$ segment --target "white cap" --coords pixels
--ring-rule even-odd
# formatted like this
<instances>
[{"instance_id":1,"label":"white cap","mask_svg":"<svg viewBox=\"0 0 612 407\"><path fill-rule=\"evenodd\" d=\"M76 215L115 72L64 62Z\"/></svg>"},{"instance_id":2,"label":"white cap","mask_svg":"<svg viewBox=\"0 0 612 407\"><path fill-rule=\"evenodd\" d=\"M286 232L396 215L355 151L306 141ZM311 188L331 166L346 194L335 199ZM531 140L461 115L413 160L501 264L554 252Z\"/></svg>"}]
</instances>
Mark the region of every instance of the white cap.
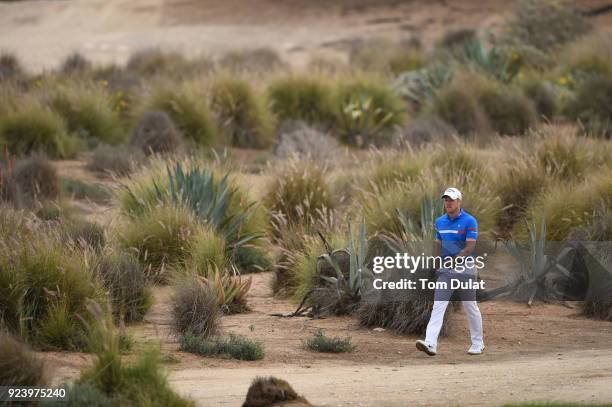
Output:
<instances>
[{"instance_id":1,"label":"white cap","mask_svg":"<svg viewBox=\"0 0 612 407\"><path fill-rule=\"evenodd\" d=\"M462 196L461 192L457 189L453 187L448 187L441 196L442 199L446 196L447 196L453 200L458 200L456 199L462 200Z\"/></svg>"}]
</instances>

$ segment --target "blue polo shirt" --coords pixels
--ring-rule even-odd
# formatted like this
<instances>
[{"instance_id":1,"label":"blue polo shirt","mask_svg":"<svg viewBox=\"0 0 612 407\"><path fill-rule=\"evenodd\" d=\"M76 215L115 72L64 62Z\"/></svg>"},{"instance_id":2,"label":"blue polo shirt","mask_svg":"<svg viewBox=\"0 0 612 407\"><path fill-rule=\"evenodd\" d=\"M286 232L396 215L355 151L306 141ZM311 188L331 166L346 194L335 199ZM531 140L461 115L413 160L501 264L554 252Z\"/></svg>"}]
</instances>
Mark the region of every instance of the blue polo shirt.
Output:
<instances>
[{"instance_id":1,"label":"blue polo shirt","mask_svg":"<svg viewBox=\"0 0 612 407\"><path fill-rule=\"evenodd\" d=\"M442 245L441 255L443 258L449 256L455 257L465 246L466 239L477 239L478 235L478 227L476 218L468 213L461 209L457 217L451 220L447 214L437 218L435 222L436 238L441 241Z\"/></svg>"}]
</instances>

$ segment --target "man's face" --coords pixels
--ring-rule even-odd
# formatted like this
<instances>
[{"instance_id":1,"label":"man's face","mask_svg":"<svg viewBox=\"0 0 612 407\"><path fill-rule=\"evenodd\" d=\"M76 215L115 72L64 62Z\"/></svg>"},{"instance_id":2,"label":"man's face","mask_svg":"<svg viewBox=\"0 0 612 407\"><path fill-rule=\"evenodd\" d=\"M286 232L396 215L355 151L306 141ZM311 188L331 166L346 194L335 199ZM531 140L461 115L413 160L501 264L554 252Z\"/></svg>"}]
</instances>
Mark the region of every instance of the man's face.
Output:
<instances>
[{"instance_id":1,"label":"man's face","mask_svg":"<svg viewBox=\"0 0 612 407\"><path fill-rule=\"evenodd\" d=\"M444 198L444 206L447 213L454 213L460 210L461 200L457 199L458 200L452 200L450 197L446 196Z\"/></svg>"}]
</instances>

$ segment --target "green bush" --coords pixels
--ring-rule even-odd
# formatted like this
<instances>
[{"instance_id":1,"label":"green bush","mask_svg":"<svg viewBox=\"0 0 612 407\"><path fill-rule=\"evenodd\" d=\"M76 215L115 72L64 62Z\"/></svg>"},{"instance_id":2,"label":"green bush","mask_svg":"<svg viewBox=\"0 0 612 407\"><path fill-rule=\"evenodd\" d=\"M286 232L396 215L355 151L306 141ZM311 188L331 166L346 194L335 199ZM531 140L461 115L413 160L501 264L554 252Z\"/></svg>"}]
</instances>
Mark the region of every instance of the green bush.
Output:
<instances>
[{"instance_id":1,"label":"green bush","mask_svg":"<svg viewBox=\"0 0 612 407\"><path fill-rule=\"evenodd\" d=\"M278 119L279 123L287 121L302 121L312 126L327 128L334 122L334 111L332 105L332 91L327 83L319 79L312 77L288 77L288 78L277 80L270 85L268 92L272 111Z\"/></svg>"},{"instance_id":2,"label":"green bush","mask_svg":"<svg viewBox=\"0 0 612 407\"><path fill-rule=\"evenodd\" d=\"M600 147L592 143L588 140L567 132L557 130L553 132L540 134L540 139L535 142L535 156L542 172L552 177L565 181L585 178L588 173L594 169L601 169L605 163L604 159L597 157L596 152Z\"/></svg>"},{"instance_id":3,"label":"green bush","mask_svg":"<svg viewBox=\"0 0 612 407\"><path fill-rule=\"evenodd\" d=\"M230 333L228 338L219 337L210 339L190 334L184 335L181 339L180 346L180 350L205 356L227 355L235 359L251 361L264 359L264 349L262 344L253 341L243 336L237 335Z\"/></svg>"},{"instance_id":4,"label":"green bush","mask_svg":"<svg viewBox=\"0 0 612 407\"><path fill-rule=\"evenodd\" d=\"M514 18L509 22L507 40L511 42L524 43L546 51L550 50L573 40L588 32L591 27L587 19L571 6L568 2L552 0L522 0L517 3L514 12Z\"/></svg>"},{"instance_id":5,"label":"green bush","mask_svg":"<svg viewBox=\"0 0 612 407\"><path fill-rule=\"evenodd\" d=\"M556 97L551 84L545 81L541 78L530 78L521 83L523 91L527 97L533 104L539 117L543 118L547 120L552 120L557 112L557 108Z\"/></svg>"},{"instance_id":6,"label":"green bush","mask_svg":"<svg viewBox=\"0 0 612 407\"><path fill-rule=\"evenodd\" d=\"M312 161L301 161L293 158L285 165L278 169L278 173L269 185L267 194L264 199L264 203L269 210L283 215L288 223L310 225L320 218L320 212L331 209L336 207L329 184L326 179L327 175L326 170Z\"/></svg>"},{"instance_id":7,"label":"green bush","mask_svg":"<svg viewBox=\"0 0 612 407\"><path fill-rule=\"evenodd\" d=\"M202 222L213 228L215 232L225 239L228 256L233 257L235 250L246 244L256 246L258 250L265 250L264 242L261 238L267 227L267 216L261 207L256 206L239 186L237 179L229 174L219 177L215 170L196 160L168 164L165 168L162 162L155 168L147 169L127 182L124 189L119 194L120 205L125 212L137 215L146 212L148 206L161 202L172 205L185 206ZM241 264L247 268L251 265Z\"/></svg>"},{"instance_id":8,"label":"green bush","mask_svg":"<svg viewBox=\"0 0 612 407\"><path fill-rule=\"evenodd\" d=\"M525 217L527 209L536 197L545 189L549 182L548 178L541 168L538 162L531 156L518 154L508 163L499 167L495 185L495 189L497 194L500 198L503 210L499 213L498 221L498 225L503 232L509 232L515 224Z\"/></svg>"},{"instance_id":9,"label":"green bush","mask_svg":"<svg viewBox=\"0 0 612 407\"><path fill-rule=\"evenodd\" d=\"M7 333L0 332L0 382L4 386L29 386L42 387L47 384L44 360L35 355L26 345L20 342Z\"/></svg>"},{"instance_id":10,"label":"green bush","mask_svg":"<svg viewBox=\"0 0 612 407\"><path fill-rule=\"evenodd\" d=\"M247 81L239 79L226 78L217 80L212 84L211 95L211 104L219 122L219 126L226 134L226 138L234 147L247 148L267 148L271 144L274 133L272 120L266 107Z\"/></svg>"},{"instance_id":11,"label":"green bush","mask_svg":"<svg viewBox=\"0 0 612 407\"><path fill-rule=\"evenodd\" d=\"M226 243L224 238L211 229L206 226L190 243L189 254L190 252L187 269L192 270L205 277L208 276L211 266L215 265L220 269L224 269L227 264L227 252Z\"/></svg>"},{"instance_id":12,"label":"green bush","mask_svg":"<svg viewBox=\"0 0 612 407\"><path fill-rule=\"evenodd\" d=\"M220 141L218 130L214 124L214 121L205 98L187 86L172 86L166 85L154 89L152 94L146 104L147 110L160 110L166 112L183 135L197 144L206 147L218 145Z\"/></svg>"},{"instance_id":13,"label":"green bush","mask_svg":"<svg viewBox=\"0 0 612 407\"><path fill-rule=\"evenodd\" d=\"M154 111L148 111L143 114L134 130L130 139L130 146L138 151L148 155L158 153L171 153L175 152L181 148L183 143L183 136L177 129L173 121L166 112L152 110Z\"/></svg>"},{"instance_id":14,"label":"green bush","mask_svg":"<svg viewBox=\"0 0 612 407\"><path fill-rule=\"evenodd\" d=\"M9 112L4 116L0 118L0 143L8 147L10 152L17 155L28 154L32 152L42 152L53 158L72 158L78 150L78 142L72 137L67 134L66 124L62 117L48 108L35 101L29 100L22 100L19 108Z\"/></svg>"},{"instance_id":15,"label":"green bush","mask_svg":"<svg viewBox=\"0 0 612 407\"><path fill-rule=\"evenodd\" d=\"M520 90L515 89L511 87L497 87L491 86L483 90L478 96L478 101L482 108L493 130L503 135L518 135L523 134L529 129L535 125L537 120L535 109L530 100L525 97Z\"/></svg>"},{"instance_id":16,"label":"green bush","mask_svg":"<svg viewBox=\"0 0 612 407\"><path fill-rule=\"evenodd\" d=\"M12 182L15 184L17 199L24 202L30 202L47 199L53 199L58 197L60 192L60 183L56 168L42 154L34 154L16 162L13 172Z\"/></svg>"},{"instance_id":17,"label":"green bush","mask_svg":"<svg viewBox=\"0 0 612 407\"><path fill-rule=\"evenodd\" d=\"M158 205L139 216L130 216L120 228L118 238L120 245L127 250L134 250L145 268L148 279L161 283L167 283L174 270L183 266L190 255L189 249L193 238L199 233L202 227L189 209L180 206Z\"/></svg>"},{"instance_id":18,"label":"green bush","mask_svg":"<svg viewBox=\"0 0 612 407\"><path fill-rule=\"evenodd\" d=\"M474 91L466 81L461 81L455 80L449 85L441 89L434 97L432 101L432 108L433 112L456 129L459 134L466 135L479 132L487 128L488 124L486 116L478 102Z\"/></svg>"},{"instance_id":19,"label":"green bush","mask_svg":"<svg viewBox=\"0 0 612 407\"><path fill-rule=\"evenodd\" d=\"M538 224L543 218L554 221L548 222L547 229L547 240L554 241L561 241L566 240L574 230L587 226L592 222L596 212L602 205L606 208L612 208L612 176L609 172L594 175L578 184L566 182L552 186L543 192L533 203L529 211L529 217ZM516 224L513 233L518 239L524 239L528 235L524 225Z\"/></svg>"},{"instance_id":20,"label":"green bush","mask_svg":"<svg viewBox=\"0 0 612 407\"><path fill-rule=\"evenodd\" d=\"M603 136L607 138L612 138L612 77L608 76L594 76L579 84L576 91L575 97L571 99L565 109L567 115L571 118L580 122L583 127L583 131L594 136Z\"/></svg>"},{"instance_id":21,"label":"green bush","mask_svg":"<svg viewBox=\"0 0 612 407\"><path fill-rule=\"evenodd\" d=\"M87 259L82 252L66 245L60 234L36 229L29 232L22 232L29 235L17 240L5 240L0 255L0 266L3 271L0 281L0 312L3 316L4 323L10 331L19 333L37 348L48 349L82 350L87 348L87 333L84 310L88 299L104 300L103 293L87 266Z\"/></svg>"},{"instance_id":22,"label":"green bush","mask_svg":"<svg viewBox=\"0 0 612 407\"><path fill-rule=\"evenodd\" d=\"M172 299L172 311L174 330L180 335L184 336L189 334L204 338L208 338L212 337L218 333L220 329L220 320L221 313L218 302L218 295L212 287L206 284L197 275L187 275L176 282Z\"/></svg>"},{"instance_id":23,"label":"green bush","mask_svg":"<svg viewBox=\"0 0 612 407\"><path fill-rule=\"evenodd\" d=\"M116 319L128 323L142 321L146 313L151 306L153 301L152 295L142 267L137 258L132 254L115 250L110 250L102 254L94 266L94 271L109 294L113 314Z\"/></svg>"},{"instance_id":24,"label":"green bush","mask_svg":"<svg viewBox=\"0 0 612 407\"><path fill-rule=\"evenodd\" d=\"M343 339L338 337L329 337L325 335L323 331L320 329L315 332L313 337L304 341L304 346L309 349L317 352L332 353L341 353L354 351L355 346L352 344L350 336Z\"/></svg>"},{"instance_id":25,"label":"green bush","mask_svg":"<svg viewBox=\"0 0 612 407\"><path fill-rule=\"evenodd\" d=\"M54 90L49 101L51 108L63 117L69 131L85 141L89 146L94 146L101 142L116 145L125 141L127 135L122 126L120 118L111 106L110 95L105 90L90 85L78 84L72 87Z\"/></svg>"},{"instance_id":26,"label":"green bush","mask_svg":"<svg viewBox=\"0 0 612 407\"><path fill-rule=\"evenodd\" d=\"M390 87L368 80L358 80L339 85L334 95L333 104L336 114L336 122L335 129L341 140L350 145L361 147L383 144L388 138L392 130L403 125L406 119L406 107L401 99Z\"/></svg>"}]
</instances>

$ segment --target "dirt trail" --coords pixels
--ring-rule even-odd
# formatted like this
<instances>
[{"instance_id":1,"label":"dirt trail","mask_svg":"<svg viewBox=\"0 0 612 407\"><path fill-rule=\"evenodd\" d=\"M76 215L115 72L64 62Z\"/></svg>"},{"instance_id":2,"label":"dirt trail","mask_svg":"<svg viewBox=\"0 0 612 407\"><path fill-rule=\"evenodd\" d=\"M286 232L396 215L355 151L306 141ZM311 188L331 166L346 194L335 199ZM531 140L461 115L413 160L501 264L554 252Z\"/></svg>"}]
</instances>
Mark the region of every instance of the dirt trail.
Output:
<instances>
[{"instance_id":1,"label":"dirt trail","mask_svg":"<svg viewBox=\"0 0 612 407\"><path fill-rule=\"evenodd\" d=\"M431 363L415 366L396 367L381 365L363 365L349 366L326 364L308 366L282 365L255 368L187 369L171 373L170 382L179 393L190 396L204 406L239 406L242 402L252 379L257 376L275 375L288 381L298 393L303 394L312 404L334 406L431 406L464 405L479 406L500 405L504 403L539 400L596 403L610 402L612 398L612 350L599 351L575 351L562 354L522 357L502 363L475 359L461 363Z\"/></svg>"},{"instance_id":2,"label":"dirt trail","mask_svg":"<svg viewBox=\"0 0 612 407\"><path fill-rule=\"evenodd\" d=\"M612 402L612 334L612 324L576 317L576 310L556 305L542 305L529 309L524 304L500 303L482 303L488 352L480 357L469 357L465 352L469 343L465 317L460 312L451 316L452 336L441 339L440 356L429 358L414 349L414 337L395 335L387 331L379 332L359 327L355 319L338 317L316 320L304 318L280 318L269 316L273 312L289 312L295 308L294 302L272 298L269 288L271 273L253 275L254 283L249 299L252 312L223 318L224 330L236 332L265 343L266 355L263 361L249 362L199 357L179 352L175 353L182 363L171 367L170 381L176 390L195 399L200 405L239 406L250 383L258 375L276 375L287 380L312 403L333 406L479 405L498 405L505 402L537 399L582 402ZM358 350L350 354L330 355L307 352L301 345L301 340L311 335L319 327L330 335L351 336ZM147 328L147 335L162 333L162 349L172 352L178 346L166 328L170 322L166 304L161 300L146 320L157 323L155 330ZM169 291L162 288L157 299L169 299Z\"/></svg>"}]
</instances>

